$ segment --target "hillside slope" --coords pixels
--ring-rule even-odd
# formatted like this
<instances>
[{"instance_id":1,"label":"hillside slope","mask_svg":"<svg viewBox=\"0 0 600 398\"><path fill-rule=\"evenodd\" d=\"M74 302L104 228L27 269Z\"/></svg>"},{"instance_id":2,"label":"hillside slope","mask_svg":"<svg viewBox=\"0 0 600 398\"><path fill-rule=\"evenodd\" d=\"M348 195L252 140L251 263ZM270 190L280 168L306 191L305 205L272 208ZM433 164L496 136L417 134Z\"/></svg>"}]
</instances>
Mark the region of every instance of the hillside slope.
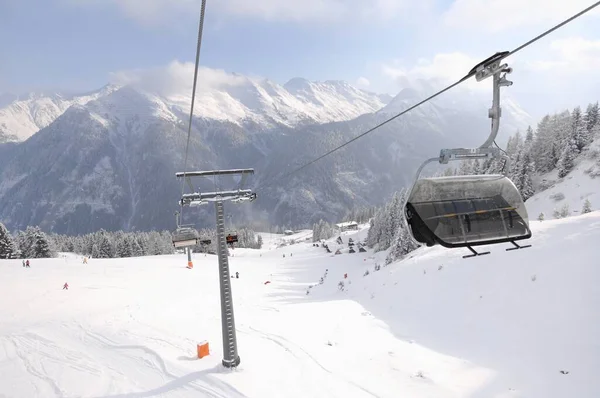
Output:
<instances>
[{"instance_id":1,"label":"hillside slope","mask_svg":"<svg viewBox=\"0 0 600 398\"><path fill-rule=\"evenodd\" d=\"M576 215L581 213L586 200L591 203L591 209L600 209L600 135L576 161L573 170L563 178L559 178L557 169L538 177L538 188L539 192L525 202L531 219L537 219L542 212L545 219L554 218L554 211L560 212L566 206L565 214Z\"/></svg>"},{"instance_id":2,"label":"hillside slope","mask_svg":"<svg viewBox=\"0 0 600 398\"><path fill-rule=\"evenodd\" d=\"M215 256L194 255L195 269L187 271L185 255L91 261L85 266L77 256L33 261L31 269L22 268L19 260L0 260L0 288L8 299L0 303L0 381L0 395L11 397L261 397L468 397L472 398L567 397L590 398L600 396L600 384L595 374L600 365L600 317L597 310L600 300L597 243L600 239L600 211L582 216L533 224L532 248L506 253L503 246L493 246L489 256L463 260L464 251L421 247L407 259L373 271L385 253L330 254L306 241L306 231L290 237L270 236L264 250L234 249L230 261L232 273L239 272L240 278L232 281L241 366L235 370L222 369L218 282ZM196 342L209 341L212 355L201 360L195 359ZM343 239L363 239L365 230L343 234ZM300 242L276 249L278 244L296 239ZM70 290L60 290L66 281Z\"/></svg>"}]
</instances>

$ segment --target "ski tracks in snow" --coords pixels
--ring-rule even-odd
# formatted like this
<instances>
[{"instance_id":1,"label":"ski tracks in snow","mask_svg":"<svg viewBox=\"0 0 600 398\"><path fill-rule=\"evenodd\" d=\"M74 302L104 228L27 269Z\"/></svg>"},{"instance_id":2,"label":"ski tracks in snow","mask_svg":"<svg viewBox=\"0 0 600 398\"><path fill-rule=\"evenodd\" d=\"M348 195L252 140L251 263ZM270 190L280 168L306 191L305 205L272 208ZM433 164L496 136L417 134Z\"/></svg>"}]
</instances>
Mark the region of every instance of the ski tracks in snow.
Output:
<instances>
[{"instance_id":1,"label":"ski tracks in snow","mask_svg":"<svg viewBox=\"0 0 600 398\"><path fill-rule=\"evenodd\" d=\"M148 369L152 372L158 372L166 383L161 386L145 392L110 395L102 398L120 398L149 397L182 389L192 389L197 393L201 393L201 397L214 398L242 398L245 396L226 383L220 380L215 377L211 377L210 373L216 373L218 369L214 368L194 372L179 376L169 370L166 363L160 354L150 348L143 345L135 345L119 344L102 335L84 329L85 335L105 349L116 350L127 352L141 352L143 356L135 355L128 355L128 358L133 359L143 365L139 368L144 368ZM154 338L156 340L164 341L163 340Z\"/></svg>"},{"instance_id":2,"label":"ski tracks in snow","mask_svg":"<svg viewBox=\"0 0 600 398\"><path fill-rule=\"evenodd\" d=\"M307 359L323 371L360 390L370 396L376 398L381 398L380 396L362 386L327 368L309 352L300 345L289 340L282 336L275 334L259 330L251 326L247 326L250 331L251 332L243 331L242 332L252 335L257 335L261 338L265 339L277 345L294 357L299 360Z\"/></svg>"}]
</instances>

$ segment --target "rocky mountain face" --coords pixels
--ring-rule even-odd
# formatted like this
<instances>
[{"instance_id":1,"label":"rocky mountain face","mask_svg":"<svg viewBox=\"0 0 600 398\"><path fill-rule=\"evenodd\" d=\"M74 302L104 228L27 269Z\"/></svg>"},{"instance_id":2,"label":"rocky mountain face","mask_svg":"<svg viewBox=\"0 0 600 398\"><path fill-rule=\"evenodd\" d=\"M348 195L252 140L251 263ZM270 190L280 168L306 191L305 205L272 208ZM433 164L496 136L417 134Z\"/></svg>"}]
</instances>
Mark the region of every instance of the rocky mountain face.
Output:
<instances>
[{"instance_id":1,"label":"rocky mountain face","mask_svg":"<svg viewBox=\"0 0 600 398\"><path fill-rule=\"evenodd\" d=\"M393 121L345 148L306 168L285 178L286 174L330 149L360 134L430 93L407 87L394 98L361 91L343 82L310 82L303 79L293 79L283 86L267 81L240 77L236 84L200 94L193 123L187 170L254 167L256 172L247 182L259 194L256 202L237 205L226 203L234 224L252 223L266 225L308 225L322 218L333 222L350 208L383 203L395 191L409 184L417 167L424 159L437 155L442 147L461 147L481 144L489 132L488 97L463 105L460 91L430 103ZM109 230L131 230L174 229L174 216L183 186L173 175L183 169L189 99L184 94L164 96L131 86L107 86L86 101L82 95L45 126L25 140L11 139L0 147L0 219L11 229L23 229L28 225L40 225L44 230L72 234L84 233L103 228ZM209 206L184 210L184 223L194 223L199 227L213 225L214 209ZM506 107L503 114L503 129L523 128L526 115L513 104L515 108ZM219 180L195 181L201 191L236 188L239 181L223 178ZM32 114L24 111L24 116L14 117L17 128L1 130L5 137L26 137L19 126L31 126ZM16 109L17 100L2 109Z\"/></svg>"}]
</instances>

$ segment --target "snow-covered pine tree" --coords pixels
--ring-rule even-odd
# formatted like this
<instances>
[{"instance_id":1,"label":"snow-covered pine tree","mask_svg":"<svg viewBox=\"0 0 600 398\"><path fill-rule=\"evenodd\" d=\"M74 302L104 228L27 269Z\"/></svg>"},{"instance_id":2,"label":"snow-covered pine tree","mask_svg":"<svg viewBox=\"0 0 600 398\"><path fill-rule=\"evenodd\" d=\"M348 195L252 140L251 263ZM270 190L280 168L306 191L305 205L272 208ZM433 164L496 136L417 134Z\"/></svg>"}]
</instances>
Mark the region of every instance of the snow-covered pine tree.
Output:
<instances>
[{"instance_id":1,"label":"snow-covered pine tree","mask_svg":"<svg viewBox=\"0 0 600 398\"><path fill-rule=\"evenodd\" d=\"M598 111L597 104L593 104L589 103L585 113L583 115L583 122L584 134L583 132L584 147L589 145L593 141L592 128L597 124L598 116Z\"/></svg>"},{"instance_id":2,"label":"snow-covered pine tree","mask_svg":"<svg viewBox=\"0 0 600 398\"><path fill-rule=\"evenodd\" d=\"M531 126L528 126L527 130L526 131L525 142L526 144L530 144L533 143L534 137L534 132Z\"/></svg>"},{"instance_id":3,"label":"snow-covered pine tree","mask_svg":"<svg viewBox=\"0 0 600 398\"><path fill-rule=\"evenodd\" d=\"M144 255L143 250L135 236L132 234L127 236L129 237L127 238L131 247L133 257L139 257Z\"/></svg>"},{"instance_id":4,"label":"snow-covered pine tree","mask_svg":"<svg viewBox=\"0 0 600 398\"><path fill-rule=\"evenodd\" d=\"M121 258L131 257L132 255L132 250L130 238L129 240L126 235L122 234L119 238L116 244L116 257Z\"/></svg>"},{"instance_id":5,"label":"snow-covered pine tree","mask_svg":"<svg viewBox=\"0 0 600 398\"><path fill-rule=\"evenodd\" d=\"M521 134L518 130L512 138L508 140L506 151L509 156L512 156L517 153L517 152L523 145L523 139Z\"/></svg>"},{"instance_id":6,"label":"snow-covered pine tree","mask_svg":"<svg viewBox=\"0 0 600 398\"><path fill-rule=\"evenodd\" d=\"M530 156L529 151L526 150L522 157L521 162L519 166L520 170L518 171L517 186L519 190L524 201L525 201L535 194L535 192L533 187L532 176L534 172L535 168Z\"/></svg>"},{"instance_id":7,"label":"snow-covered pine tree","mask_svg":"<svg viewBox=\"0 0 600 398\"><path fill-rule=\"evenodd\" d=\"M259 234L257 237L257 249L261 249L263 244L263 240L262 235Z\"/></svg>"},{"instance_id":8,"label":"snow-covered pine tree","mask_svg":"<svg viewBox=\"0 0 600 398\"><path fill-rule=\"evenodd\" d=\"M4 224L0 223L0 259L13 259L18 258L19 253L15 242L13 238L7 229Z\"/></svg>"},{"instance_id":9,"label":"snow-covered pine tree","mask_svg":"<svg viewBox=\"0 0 600 398\"><path fill-rule=\"evenodd\" d=\"M584 120L580 107L575 107L572 113L571 118L571 141L575 144L576 154L579 154L583 148L587 145L588 136L587 127Z\"/></svg>"},{"instance_id":10,"label":"snow-covered pine tree","mask_svg":"<svg viewBox=\"0 0 600 398\"><path fill-rule=\"evenodd\" d=\"M563 178L573 169L574 165L574 160L576 156L577 150L576 145L574 141L569 141L565 146L557 166L558 170L558 174L559 178Z\"/></svg>"},{"instance_id":11,"label":"snow-covered pine tree","mask_svg":"<svg viewBox=\"0 0 600 398\"><path fill-rule=\"evenodd\" d=\"M30 249L31 258L47 258L54 257L50 245L50 243L45 233L38 227L27 227L26 234L28 230L31 235L31 239L32 245Z\"/></svg>"},{"instance_id":12,"label":"snow-covered pine tree","mask_svg":"<svg viewBox=\"0 0 600 398\"><path fill-rule=\"evenodd\" d=\"M390 250L386 258L385 263L389 264L397 260L403 258L407 254L419 247L413 240L409 233L404 226L398 229Z\"/></svg>"},{"instance_id":13,"label":"snow-covered pine tree","mask_svg":"<svg viewBox=\"0 0 600 398\"><path fill-rule=\"evenodd\" d=\"M589 213L592 211L591 207L591 203L587 197L586 199L583 206L581 213L584 214Z\"/></svg>"}]
</instances>

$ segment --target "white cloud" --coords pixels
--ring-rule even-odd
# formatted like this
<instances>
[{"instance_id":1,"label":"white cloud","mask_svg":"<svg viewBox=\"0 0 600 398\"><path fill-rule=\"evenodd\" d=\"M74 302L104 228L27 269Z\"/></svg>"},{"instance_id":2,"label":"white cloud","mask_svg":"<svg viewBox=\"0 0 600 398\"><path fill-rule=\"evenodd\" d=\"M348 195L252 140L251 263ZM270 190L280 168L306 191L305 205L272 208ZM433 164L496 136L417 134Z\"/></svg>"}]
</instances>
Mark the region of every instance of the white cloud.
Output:
<instances>
[{"instance_id":1,"label":"white cloud","mask_svg":"<svg viewBox=\"0 0 600 398\"><path fill-rule=\"evenodd\" d=\"M110 82L121 85L130 85L168 97L172 95L191 95L192 85L193 85L194 63L188 62L184 63L177 61L172 61L169 65L163 67L115 72L110 75ZM240 85L248 82L249 78L224 71L224 70L200 67L198 73L197 92L205 92L222 88Z\"/></svg>"},{"instance_id":2,"label":"white cloud","mask_svg":"<svg viewBox=\"0 0 600 398\"><path fill-rule=\"evenodd\" d=\"M383 75L395 81L399 88L414 84L419 80L427 81L435 86L447 85L461 79L481 60L460 52L436 54L431 60L422 58L417 61L415 65L411 66L407 66L397 59L390 64L382 64L381 71ZM471 79L464 85L474 88L481 88L486 86Z\"/></svg>"},{"instance_id":3,"label":"white cloud","mask_svg":"<svg viewBox=\"0 0 600 398\"><path fill-rule=\"evenodd\" d=\"M367 78L360 76L356 81L356 85L360 87L366 87L370 86L370 82Z\"/></svg>"},{"instance_id":4,"label":"white cloud","mask_svg":"<svg viewBox=\"0 0 600 398\"><path fill-rule=\"evenodd\" d=\"M557 74L569 74L574 75L583 74L591 72L597 74L600 69L600 40L589 40L579 37L572 37L553 41L550 46L550 48L554 54L553 58L544 60L532 61L526 64L529 69L536 72L546 71Z\"/></svg>"},{"instance_id":5,"label":"white cloud","mask_svg":"<svg viewBox=\"0 0 600 398\"><path fill-rule=\"evenodd\" d=\"M573 15L591 5L591 0L456 0L443 15L444 24L452 28L479 30L493 33L524 26L531 26L542 23L556 23ZM598 7L581 18L593 15L600 16L600 7Z\"/></svg>"}]
</instances>

